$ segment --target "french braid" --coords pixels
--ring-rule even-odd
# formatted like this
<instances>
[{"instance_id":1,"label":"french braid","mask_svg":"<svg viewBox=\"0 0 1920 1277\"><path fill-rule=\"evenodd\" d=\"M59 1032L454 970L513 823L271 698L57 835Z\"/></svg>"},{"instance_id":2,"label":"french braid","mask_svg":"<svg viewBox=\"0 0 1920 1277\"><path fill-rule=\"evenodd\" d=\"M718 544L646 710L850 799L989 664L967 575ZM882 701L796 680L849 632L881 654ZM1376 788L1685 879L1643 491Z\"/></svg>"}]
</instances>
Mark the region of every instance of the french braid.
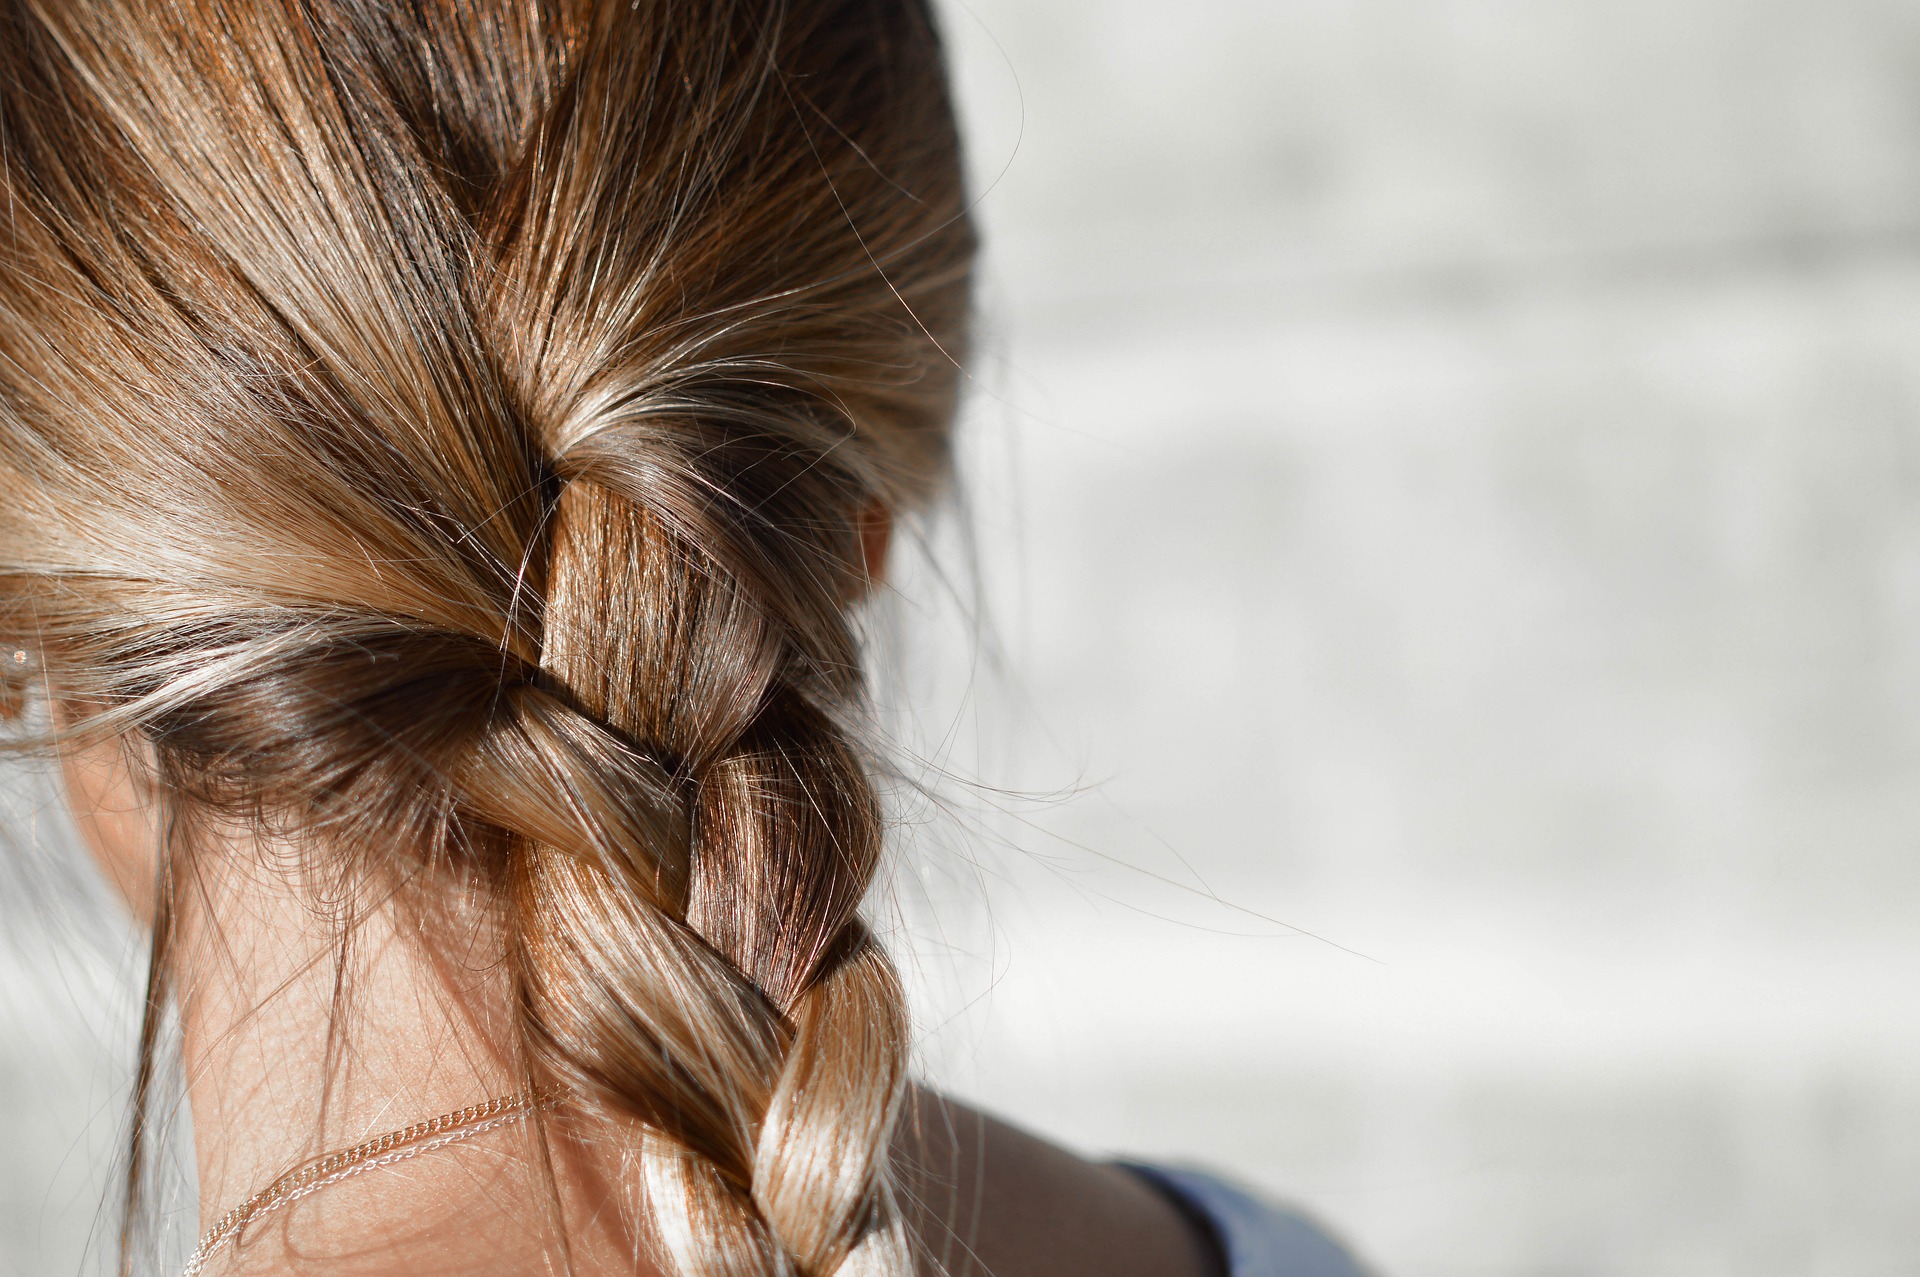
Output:
<instances>
[{"instance_id":1,"label":"french braid","mask_svg":"<svg viewBox=\"0 0 1920 1277\"><path fill-rule=\"evenodd\" d=\"M937 46L922 0L5 0L0 6L0 176L11 215L0 231L0 628L55 663L91 734L141 733L178 805L297 833L343 877L476 869L497 889L526 1069L586 1120L639 1132L639 1180L669 1268L688 1277L907 1273L914 1260L888 1176L888 1148L906 1086L907 1019L897 974L860 915L882 853L882 818L860 741L861 653L848 611L864 588L861 521L929 499L942 481L973 249ZM151 999L141 1078L150 1078L158 995Z\"/></svg>"}]
</instances>

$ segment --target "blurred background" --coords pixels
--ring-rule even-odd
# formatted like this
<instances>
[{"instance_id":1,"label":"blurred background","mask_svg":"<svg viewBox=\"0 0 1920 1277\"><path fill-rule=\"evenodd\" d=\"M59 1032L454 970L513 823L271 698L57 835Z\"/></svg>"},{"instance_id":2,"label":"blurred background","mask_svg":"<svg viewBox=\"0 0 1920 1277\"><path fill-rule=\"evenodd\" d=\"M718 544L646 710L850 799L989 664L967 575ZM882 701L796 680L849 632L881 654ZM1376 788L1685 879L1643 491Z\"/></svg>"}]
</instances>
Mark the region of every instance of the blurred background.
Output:
<instances>
[{"instance_id":1,"label":"blurred background","mask_svg":"<svg viewBox=\"0 0 1920 1277\"><path fill-rule=\"evenodd\" d=\"M1188 0L957 0L944 6L989 246L963 462L967 516L904 548L884 624L888 691L909 754L902 864L893 937L913 970L928 1073L960 1093L1087 1151L1204 1162L1306 1207L1344 1231L1386 1277L1909 1275L1920 1251L1920 244L1920 6L1895 0ZM76 1273L117 1138L137 942L89 909L89 882L16 857L0 890L0 1274ZM43 846L61 837L39 786L21 778L7 822Z\"/></svg>"}]
</instances>

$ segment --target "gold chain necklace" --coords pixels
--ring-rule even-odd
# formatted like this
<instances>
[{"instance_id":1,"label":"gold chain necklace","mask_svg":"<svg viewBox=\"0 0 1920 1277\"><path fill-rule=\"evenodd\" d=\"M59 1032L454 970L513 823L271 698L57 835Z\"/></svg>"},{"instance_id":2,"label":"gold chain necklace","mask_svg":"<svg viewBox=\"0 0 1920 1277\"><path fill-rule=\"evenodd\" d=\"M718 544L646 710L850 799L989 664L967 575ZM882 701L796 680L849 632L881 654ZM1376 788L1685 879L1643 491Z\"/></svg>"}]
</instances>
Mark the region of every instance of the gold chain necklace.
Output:
<instances>
[{"instance_id":1,"label":"gold chain necklace","mask_svg":"<svg viewBox=\"0 0 1920 1277\"><path fill-rule=\"evenodd\" d=\"M545 1095L537 1090L492 1099L375 1137L351 1148L326 1154L284 1174L224 1215L204 1235L187 1262L181 1277L197 1277L219 1248L238 1238L248 1225L263 1216L344 1179L454 1144L524 1119L531 1110L548 1102Z\"/></svg>"}]
</instances>

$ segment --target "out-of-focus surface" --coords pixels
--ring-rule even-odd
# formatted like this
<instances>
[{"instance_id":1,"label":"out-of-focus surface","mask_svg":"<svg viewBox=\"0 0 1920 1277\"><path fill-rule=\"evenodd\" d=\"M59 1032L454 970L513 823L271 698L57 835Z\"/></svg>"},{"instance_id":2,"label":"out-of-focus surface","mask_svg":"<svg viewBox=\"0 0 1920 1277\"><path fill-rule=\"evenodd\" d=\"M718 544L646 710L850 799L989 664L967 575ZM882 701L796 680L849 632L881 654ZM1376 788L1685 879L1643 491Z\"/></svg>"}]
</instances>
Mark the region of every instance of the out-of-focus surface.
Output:
<instances>
[{"instance_id":1,"label":"out-of-focus surface","mask_svg":"<svg viewBox=\"0 0 1920 1277\"><path fill-rule=\"evenodd\" d=\"M1867 0L1818 4L1226 0L982 0L949 10L983 180L992 330L974 422L981 559L1016 677L977 710L1012 787L1084 786L1071 802L1018 806L995 827L1024 854L982 843L994 957L949 983L940 1064L962 1089L1083 1146L1207 1160L1320 1211L1390 1274L1768 1275L1911 1273L1920 1247L1920 192L1920 6Z\"/></svg>"},{"instance_id":2,"label":"out-of-focus surface","mask_svg":"<svg viewBox=\"0 0 1920 1277\"><path fill-rule=\"evenodd\" d=\"M916 807L929 912L909 905L929 1068L962 1090L1083 1148L1207 1161L1318 1211L1389 1275L1857 1277L1911 1272L1920 1239L1920 747L1920 8L1887 0L1805 4L1383 0L980 0L946 10L979 172L989 257L967 467L990 614L1007 655L955 709L970 657L924 571L903 568L906 688L925 753L1009 789L1073 793L1044 803L949 785L957 817ZM108 1169L125 1055L132 939L107 931L53 963L31 919L62 892L1 878L0 909L0 1275L74 1273Z\"/></svg>"},{"instance_id":3,"label":"out-of-focus surface","mask_svg":"<svg viewBox=\"0 0 1920 1277\"><path fill-rule=\"evenodd\" d=\"M0 1277L70 1277L81 1272L106 1274L113 1251L113 1217L104 1208L124 1132L125 1101L130 1089L138 992L134 980L143 941L109 901L105 885L78 851L48 767L11 758L0 767L0 1151Z\"/></svg>"}]
</instances>

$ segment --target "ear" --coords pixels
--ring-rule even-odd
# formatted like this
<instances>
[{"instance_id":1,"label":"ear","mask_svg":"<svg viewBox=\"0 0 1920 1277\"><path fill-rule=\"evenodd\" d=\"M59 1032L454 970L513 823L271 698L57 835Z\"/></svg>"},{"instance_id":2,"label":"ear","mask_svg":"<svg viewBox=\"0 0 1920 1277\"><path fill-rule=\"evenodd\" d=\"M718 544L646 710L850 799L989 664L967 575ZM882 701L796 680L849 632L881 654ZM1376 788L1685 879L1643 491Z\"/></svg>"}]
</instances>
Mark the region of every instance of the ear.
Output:
<instances>
[{"instance_id":1,"label":"ear","mask_svg":"<svg viewBox=\"0 0 1920 1277\"><path fill-rule=\"evenodd\" d=\"M141 742L123 738L81 745L63 741L58 750L65 799L83 842L137 920L144 924L152 923L160 824L159 801L151 783L151 761ZM52 699L56 727L77 717L74 706Z\"/></svg>"},{"instance_id":2,"label":"ear","mask_svg":"<svg viewBox=\"0 0 1920 1277\"><path fill-rule=\"evenodd\" d=\"M877 500L870 503L861 511L857 519L865 590L870 591L881 582L885 574L885 563L892 536L894 521L893 511Z\"/></svg>"},{"instance_id":3,"label":"ear","mask_svg":"<svg viewBox=\"0 0 1920 1277\"><path fill-rule=\"evenodd\" d=\"M29 701L35 686L37 673L31 651L24 649L0 650L0 721L11 721L19 718Z\"/></svg>"}]
</instances>

